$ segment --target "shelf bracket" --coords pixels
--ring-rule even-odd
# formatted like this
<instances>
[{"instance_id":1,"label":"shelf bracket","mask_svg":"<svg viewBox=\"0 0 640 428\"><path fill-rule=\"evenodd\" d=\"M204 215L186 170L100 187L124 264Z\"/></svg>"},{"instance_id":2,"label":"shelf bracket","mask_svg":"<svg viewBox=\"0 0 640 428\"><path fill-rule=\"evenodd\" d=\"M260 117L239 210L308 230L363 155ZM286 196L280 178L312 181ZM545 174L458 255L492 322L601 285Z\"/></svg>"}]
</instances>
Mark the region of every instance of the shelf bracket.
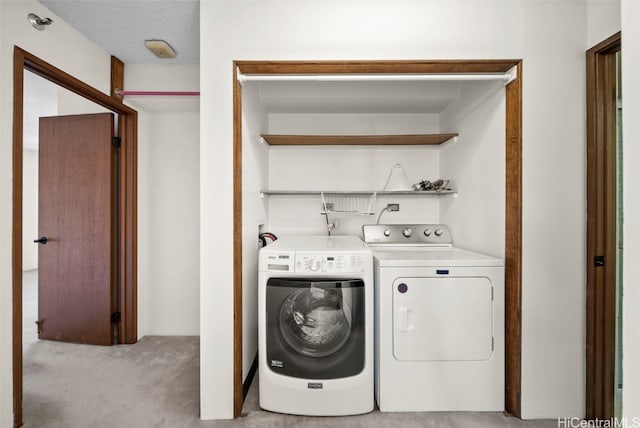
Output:
<instances>
[{"instance_id":1,"label":"shelf bracket","mask_svg":"<svg viewBox=\"0 0 640 428\"><path fill-rule=\"evenodd\" d=\"M244 81L246 80L245 75L241 72L239 67L236 67L236 76L237 82L241 85L239 86L244 86Z\"/></svg>"},{"instance_id":2,"label":"shelf bracket","mask_svg":"<svg viewBox=\"0 0 640 428\"><path fill-rule=\"evenodd\" d=\"M506 86L512 82L518 77L517 66L513 66L510 70L505 73L505 86Z\"/></svg>"},{"instance_id":3,"label":"shelf bracket","mask_svg":"<svg viewBox=\"0 0 640 428\"><path fill-rule=\"evenodd\" d=\"M443 144L454 144L458 142L458 136L455 136L450 138Z\"/></svg>"}]
</instances>

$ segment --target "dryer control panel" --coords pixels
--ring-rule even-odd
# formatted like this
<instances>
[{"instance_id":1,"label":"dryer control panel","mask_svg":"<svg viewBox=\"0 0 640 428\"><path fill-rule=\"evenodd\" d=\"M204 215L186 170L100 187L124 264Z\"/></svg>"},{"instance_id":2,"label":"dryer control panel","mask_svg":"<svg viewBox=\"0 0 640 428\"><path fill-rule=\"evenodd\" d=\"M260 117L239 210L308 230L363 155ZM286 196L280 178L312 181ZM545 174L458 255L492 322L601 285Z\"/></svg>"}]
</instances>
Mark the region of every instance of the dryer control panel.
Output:
<instances>
[{"instance_id":1,"label":"dryer control panel","mask_svg":"<svg viewBox=\"0 0 640 428\"><path fill-rule=\"evenodd\" d=\"M448 227L443 224L394 224L390 225L363 225L363 234L365 242L370 246L383 245L420 246L452 246L453 241L451 233Z\"/></svg>"}]
</instances>

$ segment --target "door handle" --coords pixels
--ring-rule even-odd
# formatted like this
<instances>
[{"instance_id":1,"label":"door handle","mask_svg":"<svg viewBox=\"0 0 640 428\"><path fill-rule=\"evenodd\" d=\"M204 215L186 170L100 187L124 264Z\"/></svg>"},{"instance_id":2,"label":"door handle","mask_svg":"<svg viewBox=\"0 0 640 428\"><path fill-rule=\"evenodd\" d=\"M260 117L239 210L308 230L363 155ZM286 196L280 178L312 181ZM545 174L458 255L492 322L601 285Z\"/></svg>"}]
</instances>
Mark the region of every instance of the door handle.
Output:
<instances>
[{"instance_id":1,"label":"door handle","mask_svg":"<svg viewBox=\"0 0 640 428\"><path fill-rule=\"evenodd\" d=\"M48 240L47 239L45 236L40 237L40 238L33 241L34 243L38 243L44 245L46 244Z\"/></svg>"},{"instance_id":2,"label":"door handle","mask_svg":"<svg viewBox=\"0 0 640 428\"><path fill-rule=\"evenodd\" d=\"M415 315L413 311L406 307L396 307L397 314L397 318L398 332L407 332L411 331L415 329Z\"/></svg>"}]
</instances>

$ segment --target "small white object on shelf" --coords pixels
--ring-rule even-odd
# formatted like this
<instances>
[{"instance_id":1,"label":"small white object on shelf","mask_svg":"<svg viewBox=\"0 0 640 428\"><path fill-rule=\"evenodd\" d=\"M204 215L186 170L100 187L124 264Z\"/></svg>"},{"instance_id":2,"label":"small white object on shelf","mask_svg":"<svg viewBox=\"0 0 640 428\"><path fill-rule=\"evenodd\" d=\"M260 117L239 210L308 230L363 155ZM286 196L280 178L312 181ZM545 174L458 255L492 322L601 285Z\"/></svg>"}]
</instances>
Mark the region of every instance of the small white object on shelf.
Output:
<instances>
[{"instance_id":1,"label":"small white object on shelf","mask_svg":"<svg viewBox=\"0 0 640 428\"><path fill-rule=\"evenodd\" d=\"M412 190L412 187L408 184L403 170L400 164L396 164L391 170L384 191L403 191Z\"/></svg>"}]
</instances>

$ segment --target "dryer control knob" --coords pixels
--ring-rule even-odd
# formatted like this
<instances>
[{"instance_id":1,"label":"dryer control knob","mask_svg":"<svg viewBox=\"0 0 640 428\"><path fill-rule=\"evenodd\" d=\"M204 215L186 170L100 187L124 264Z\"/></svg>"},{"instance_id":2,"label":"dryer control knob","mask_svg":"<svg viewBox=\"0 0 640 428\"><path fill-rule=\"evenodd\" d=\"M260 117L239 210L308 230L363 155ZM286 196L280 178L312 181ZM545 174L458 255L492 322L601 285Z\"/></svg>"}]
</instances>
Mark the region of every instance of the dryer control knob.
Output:
<instances>
[{"instance_id":1,"label":"dryer control knob","mask_svg":"<svg viewBox=\"0 0 640 428\"><path fill-rule=\"evenodd\" d=\"M391 233L390 229L385 229L383 233L385 235L383 236L389 237Z\"/></svg>"},{"instance_id":2,"label":"dryer control knob","mask_svg":"<svg viewBox=\"0 0 640 428\"><path fill-rule=\"evenodd\" d=\"M428 237L432 234L432 230L430 229L425 229L423 233L424 233L424 235Z\"/></svg>"},{"instance_id":3,"label":"dryer control knob","mask_svg":"<svg viewBox=\"0 0 640 428\"><path fill-rule=\"evenodd\" d=\"M314 259L309 260L309 269L312 271L317 271L320 269L321 263L317 258L312 258Z\"/></svg>"},{"instance_id":4,"label":"dryer control knob","mask_svg":"<svg viewBox=\"0 0 640 428\"><path fill-rule=\"evenodd\" d=\"M410 237L412 233L412 229L410 228L406 228L404 229L403 230L403 235L408 238L409 237Z\"/></svg>"},{"instance_id":5,"label":"dryer control knob","mask_svg":"<svg viewBox=\"0 0 640 428\"><path fill-rule=\"evenodd\" d=\"M441 229L436 229L434 233L434 234L438 237L442 236L443 232Z\"/></svg>"}]
</instances>

